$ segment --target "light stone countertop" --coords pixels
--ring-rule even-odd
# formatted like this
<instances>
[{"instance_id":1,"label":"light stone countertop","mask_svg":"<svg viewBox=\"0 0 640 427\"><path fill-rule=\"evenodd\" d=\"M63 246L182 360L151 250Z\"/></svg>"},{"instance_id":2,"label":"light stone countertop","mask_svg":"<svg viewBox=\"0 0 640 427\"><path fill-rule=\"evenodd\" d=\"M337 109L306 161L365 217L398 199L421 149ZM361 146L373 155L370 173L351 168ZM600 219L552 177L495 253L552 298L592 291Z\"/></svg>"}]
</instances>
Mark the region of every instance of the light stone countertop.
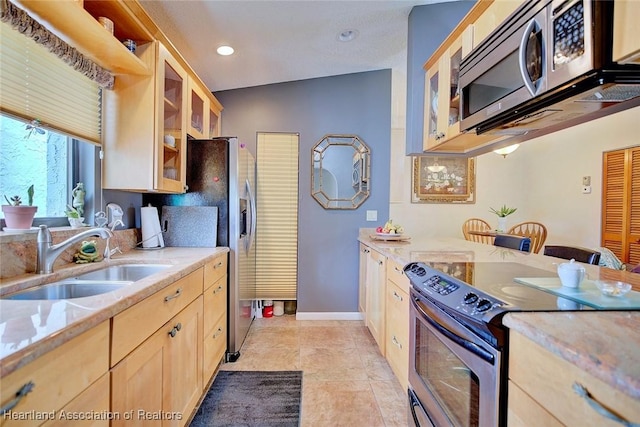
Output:
<instances>
[{"instance_id":1,"label":"light stone countertop","mask_svg":"<svg viewBox=\"0 0 640 427\"><path fill-rule=\"evenodd\" d=\"M613 312L582 311L570 312L509 313L502 319L506 326L520 332L530 339L615 388L635 398L640 398L640 312L617 311ZM555 272L557 263L567 261L542 255L522 252L468 241L461 238L412 238L407 242L387 242L375 240L370 237L375 234L375 229L361 229L358 240L376 250L401 265L414 261L449 262L515 262ZM632 284L635 291L640 291L640 274L614 270L585 264L589 279L595 280L599 278L625 281Z\"/></svg>"},{"instance_id":2,"label":"light stone countertop","mask_svg":"<svg viewBox=\"0 0 640 427\"><path fill-rule=\"evenodd\" d=\"M640 399L640 312L571 312L541 313L510 313L504 317L503 322L506 326L521 333L525 336L548 350L615 388L636 399Z\"/></svg>"},{"instance_id":3,"label":"light stone countertop","mask_svg":"<svg viewBox=\"0 0 640 427\"><path fill-rule=\"evenodd\" d=\"M199 268L219 255L229 251L227 247L207 248L186 248L169 247L158 250L142 251L129 251L98 263L79 265L71 264L55 270L51 275L27 274L0 281L0 295L14 292L23 288L51 282L108 266L127 263L141 263L170 264L169 268L114 291L104 294L88 297L63 300L0 300L0 378L5 376L73 338L99 324Z\"/></svg>"}]
</instances>

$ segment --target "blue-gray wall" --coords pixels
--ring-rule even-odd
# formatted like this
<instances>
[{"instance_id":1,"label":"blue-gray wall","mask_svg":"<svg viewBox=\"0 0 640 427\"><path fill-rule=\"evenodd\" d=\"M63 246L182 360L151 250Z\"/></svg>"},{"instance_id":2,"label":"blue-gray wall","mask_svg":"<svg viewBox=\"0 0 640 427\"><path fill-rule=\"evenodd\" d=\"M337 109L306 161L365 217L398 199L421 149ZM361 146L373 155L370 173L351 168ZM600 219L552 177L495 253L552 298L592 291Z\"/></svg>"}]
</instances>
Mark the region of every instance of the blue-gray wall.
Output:
<instances>
[{"instance_id":1,"label":"blue-gray wall","mask_svg":"<svg viewBox=\"0 0 640 427\"><path fill-rule=\"evenodd\" d=\"M299 196L298 287L297 306L298 312L358 312L358 279L359 253L357 239L359 228L381 225L389 216L389 194L391 114L391 70L375 71L298 81L218 92L214 94L224 107L222 114L222 133L227 136L238 136L255 154L256 136L258 132L278 132L299 133ZM326 134L357 134L371 149L371 195L357 210L325 210L310 196L311 180L311 155L313 146ZM366 210L378 210L378 222L366 222ZM260 235L257 231L257 245Z\"/></svg>"},{"instance_id":2,"label":"blue-gray wall","mask_svg":"<svg viewBox=\"0 0 640 427\"><path fill-rule=\"evenodd\" d=\"M471 8L475 1L459 1L419 6L413 7L410 13L408 21L407 83L406 138L406 155L423 154L423 147L424 81L425 75L424 64Z\"/></svg>"}]
</instances>

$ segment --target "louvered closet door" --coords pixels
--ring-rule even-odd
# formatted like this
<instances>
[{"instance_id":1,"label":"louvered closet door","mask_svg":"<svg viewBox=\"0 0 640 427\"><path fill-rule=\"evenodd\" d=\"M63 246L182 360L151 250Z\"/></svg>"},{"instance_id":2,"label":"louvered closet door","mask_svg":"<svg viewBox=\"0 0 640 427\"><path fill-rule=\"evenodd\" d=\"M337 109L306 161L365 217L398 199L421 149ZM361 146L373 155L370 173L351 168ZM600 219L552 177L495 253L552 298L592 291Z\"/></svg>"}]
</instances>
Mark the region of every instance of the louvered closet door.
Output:
<instances>
[{"instance_id":1,"label":"louvered closet door","mask_svg":"<svg viewBox=\"0 0 640 427\"><path fill-rule=\"evenodd\" d=\"M613 251L623 263L640 264L640 147L633 148L604 153L603 162L603 191L602 214L602 245Z\"/></svg>"},{"instance_id":2,"label":"louvered closet door","mask_svg":"<svg viewBox=\"0 0 640 427\"><path fill-rule=\"evenodd\" d=\"M630 208L629 217L629 229L626 237L628 256L628 263L634 265L640 264L640 147L629 150L629 157L631 161L628 167L630 177L628 185L629 191Z\"/></svg>"},{"instance_id":3,"label":"louvered closet door","mask_svg":"<svg viewBox=\"0 0 640 427\"><path fill-rule=\"evenodd\" d=\"M602 236L602 246L611 250L618 258L623 259L623 242L625 218L625 175L624 171L625 167L625 159L626 155L624 150L604 153L603 166Z\"/></svg>"}]
</instances>

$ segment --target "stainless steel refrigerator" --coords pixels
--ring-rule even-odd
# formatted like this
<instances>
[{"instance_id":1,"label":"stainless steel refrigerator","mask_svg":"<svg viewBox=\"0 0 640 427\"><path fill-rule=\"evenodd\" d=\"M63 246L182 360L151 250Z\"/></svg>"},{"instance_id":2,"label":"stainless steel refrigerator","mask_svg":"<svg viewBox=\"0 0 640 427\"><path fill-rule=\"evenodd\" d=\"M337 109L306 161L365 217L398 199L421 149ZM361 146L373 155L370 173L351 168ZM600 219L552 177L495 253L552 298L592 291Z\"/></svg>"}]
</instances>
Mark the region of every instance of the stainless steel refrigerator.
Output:
<instances>
[{"instance_id":1,"label":"stainless steel refrigerator","mask_svg":"<svg viewBox=\"0 0 640 427\"><path fill-rule=\"evenodd\" d=\"M227 325L228 335L226 361L234 363L240 356L240 349L249 330L253 317L251 306L256 294L256 259L255 255L256 215L255 193L256 183L256 167L254 157L234 136L207 140L189 140L187 146L187 193L178 195L168 195L148 194L143 197L144 206L149 203L161 209L161 206L217 206L218 212L216 246L226 246L230 248L228 268L228 310ZM203 246L214 246L203 242Z\"/></svg>"}]
</instances>

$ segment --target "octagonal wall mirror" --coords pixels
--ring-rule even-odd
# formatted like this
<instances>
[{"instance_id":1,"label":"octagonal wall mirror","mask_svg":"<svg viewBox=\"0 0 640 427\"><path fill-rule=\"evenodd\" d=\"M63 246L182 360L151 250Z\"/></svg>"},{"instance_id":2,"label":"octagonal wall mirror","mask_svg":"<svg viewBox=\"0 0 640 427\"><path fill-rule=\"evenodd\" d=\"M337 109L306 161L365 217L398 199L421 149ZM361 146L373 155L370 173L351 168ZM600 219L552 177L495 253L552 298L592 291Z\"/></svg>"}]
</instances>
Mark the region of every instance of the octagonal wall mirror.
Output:
<instances>
[{"instance_id":1,"label":"octagonal wall mirror","mask_svg":"<svg viewBox=\"0 0 640 427\"><path fill-rule=\"evenodd\" d=\"M311 194L318 203L326 209L357 209L370 195L370 149L357 135L325 135L312 149L312 165Z\"/></svg>"}]
</instances>

